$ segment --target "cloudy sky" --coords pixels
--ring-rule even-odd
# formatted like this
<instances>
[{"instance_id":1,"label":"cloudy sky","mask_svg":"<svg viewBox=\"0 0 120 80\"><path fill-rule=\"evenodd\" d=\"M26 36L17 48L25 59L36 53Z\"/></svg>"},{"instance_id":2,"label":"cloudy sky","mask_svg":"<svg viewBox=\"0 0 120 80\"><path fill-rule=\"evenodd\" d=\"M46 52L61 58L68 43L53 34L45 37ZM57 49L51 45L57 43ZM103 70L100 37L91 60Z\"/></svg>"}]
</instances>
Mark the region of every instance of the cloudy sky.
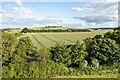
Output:
<instances>
[{"instance_id":1,"label":"cloudy sky","mask_svg":"<svg viewBox=\"0 0 120 80\"><path fill-rule=\"evenodd\" d=\"M28 1L26 0L26 2L21 0L1 0L0 5L1 5L0 10L0 19L1 25L0 23L0 28L11 28L9 27L15 28L34 27L42 27L48 25L60 25L70 27L88 28L93 27L114 27L118 26L118 0L114 0L114 2L110 0L100 0L93 1L95 0L87 1L77 0L73 2L74 1L68 2L67 0L61 1L57 1L55 2L54 0L52 1L51 2L46 0L46 2L41 0L37 1L38 0L30 1L30 0Z\"/></svg>"}]
</instances>

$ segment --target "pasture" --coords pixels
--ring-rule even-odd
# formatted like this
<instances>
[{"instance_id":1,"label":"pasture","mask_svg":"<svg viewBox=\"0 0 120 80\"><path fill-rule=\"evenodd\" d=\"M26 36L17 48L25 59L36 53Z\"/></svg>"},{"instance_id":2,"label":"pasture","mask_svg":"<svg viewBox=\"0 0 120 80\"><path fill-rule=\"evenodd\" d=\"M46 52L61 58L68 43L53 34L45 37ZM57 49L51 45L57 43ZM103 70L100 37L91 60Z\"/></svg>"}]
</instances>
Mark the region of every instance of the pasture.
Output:
<instances>
[{"instance_id":1,"label":"pasture","mask_svg":"<svg viewBox=\"0 0 120 80\"><path fill-rule=\"evenodd\" d=\"M66 44L73 44L78 40L80 40L80 42L84 41L82 40L88 37L92 37L98 34L102 34L107 32L112 30L93 30L90 32L51 32L47 33L49 32L44 33L46 32L42 33L25 33L26 36L30 37L30 38L35 46L39 48L49 48L55 46L55 44L62 42L64 42Z\"/></svg>"}]
</instances>

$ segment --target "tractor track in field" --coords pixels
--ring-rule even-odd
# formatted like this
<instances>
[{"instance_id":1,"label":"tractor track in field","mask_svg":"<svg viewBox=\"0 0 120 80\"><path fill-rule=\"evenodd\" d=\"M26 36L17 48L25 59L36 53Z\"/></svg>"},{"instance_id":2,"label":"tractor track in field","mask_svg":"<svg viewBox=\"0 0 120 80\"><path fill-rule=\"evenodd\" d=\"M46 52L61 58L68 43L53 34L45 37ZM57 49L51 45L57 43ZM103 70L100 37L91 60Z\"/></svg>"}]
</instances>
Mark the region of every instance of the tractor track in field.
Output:
<instances>
[{"instance_id":1,"label":"tractor track in field","mask_svg":"<svg viewBox=\"0 0 120 80\"><path fill-rule=\"evenodd\" d=\"M45 36L39 33L41 36L53 42L58 43L58 42Z\"/></svg>"},{"instance_id":2,"label":"tractor track in field","mask_svg":"<svg viewBox=\"0 0 120 80\"><path fill-rule=\"evenodd\" d=\"M33 38L40 44L38 45L40 45L44 48L46 47L35 37L32 33Z\"/></svg>"},{"instance_id":3,"label":"tractor track in field","mask_svg":"<svg viewBox=\"0 0 120 80\"><path fill-rule=\"evenodd\" d=\"M65 38L60 37L50 34L51 36L62 39L66 40L70 42L77 43L73 41Z\"/></svg>"}]
</instances>

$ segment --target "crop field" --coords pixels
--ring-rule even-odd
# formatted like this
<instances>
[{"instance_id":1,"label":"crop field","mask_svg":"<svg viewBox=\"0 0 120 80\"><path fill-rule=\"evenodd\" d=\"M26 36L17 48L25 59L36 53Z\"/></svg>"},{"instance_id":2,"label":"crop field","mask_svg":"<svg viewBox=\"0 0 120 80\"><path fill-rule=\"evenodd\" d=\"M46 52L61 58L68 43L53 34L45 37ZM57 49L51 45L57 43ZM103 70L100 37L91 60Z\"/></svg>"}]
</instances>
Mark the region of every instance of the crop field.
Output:
<instances>
[{"instance_id":1,"label":"crop field","mask_svg":"<svg viewBox=\"0 0 120 80\"><path fill-rule=\"evenodd\" d=\"M29 36L35 46L39 48L49 48L53 46L55 46L55 44L62 42L64 42L66 44L73 44L78 40L80 40L82 43L83 39L84 39L88 37L92 37L96 35L97 34L101 34L105 33L109 31L112 31L110 30L94 30L91 32L59 32L53 33L55 32L51 33L53 32L47 33L25 33L26 36Z\"/></svg>"}]
</instances>

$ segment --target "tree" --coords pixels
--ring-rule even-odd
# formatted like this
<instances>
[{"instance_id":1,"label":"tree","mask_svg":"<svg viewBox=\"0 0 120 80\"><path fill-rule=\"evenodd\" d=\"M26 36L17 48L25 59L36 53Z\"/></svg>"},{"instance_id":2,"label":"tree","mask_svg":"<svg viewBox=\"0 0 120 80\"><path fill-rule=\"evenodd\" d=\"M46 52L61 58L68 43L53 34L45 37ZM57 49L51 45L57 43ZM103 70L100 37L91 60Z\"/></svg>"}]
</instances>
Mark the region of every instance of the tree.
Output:
<instances>
[{"instance_id":1,"label":"tree","mask_svg":"<svg viewBox=\"0 0 120 80\"><path fill-rule=\"evenodd\" d=\"M17 45L18 41L15 35L10 33L4 33L3 31L2 36L2 77L6 78L10 78L15 77L14 64L11 64L11 61L14 54L15 48Z\"/></svg>"},{"instance_id":2,"label":"tree","mask_svg":"<svg viewBox=\"0 0 120 80\"><path fill-rule=\"evenodd\" d=\"M50 51L52 54L52 60L56 62L56 63L60 63L60 62L65 64L66 65L70 65L71 63L71 56L69 55L70 51L70 48L66 48L68 47L63 43L61 44L57 44L56 47L52 48Z\"/></svg>"},{"instance_id":3,"label":"tree","mask_svg":"<svg viewBox=\"0 0 120 80\"><path fill-rule=\"evenodd\" d=\"M85 52L86 48L84 44L80 44L80 43L78 40L75 45L62 45L64 44L61 45L57 44L59 45L51 49L52 56L52 60L56 62L57 63L62 63L69 67L79 67L79 66L82 62L83 61L84 61L86 55L87 57L87 53L86 50Z\"/></svg>"},{"instance_id":4,"label":"tree","mask_svg":"<svg viewBox=\"0 0 120 80\"><path fill-rule=\"evenodd\" d=\"M85 58L88 54L86 50L86 46L85 45L80 43L80 41L77 41L75 45L74 45L70 48L71 50L71 52L70 52L72 64L70 64L74 67L80 67L78 66L84 67L86 66L80 66L84 64L84 61L87 65L87 62L85 62Z\"/></svg>"},{"instance_id":5,"label":"tree","mask_svg":"<svg viewBox=\"0 0 120 80\"><path fill-rule=\"evenodd\" d=\"M91 60L92 58L96 58L99 62L101 64L106 64L111 65L115 63L118 63L119 59L120 61L120 56L119 47L114 40L112 40L108 38L103 38L105 37L101 35L97 35L93 38L92 39L87 46L87 49L88 53L89 53L87 58L90 58L87 60Z\"/></svg>"},{"instance_id":6,"label":"tree","mask_svg":"<svg viewBox=\"0 0 120 80\"><path fill-rule=\"evenodd\" d=\"M30 30L29 29L25 27L21 32L24 33L30 32Z\"/></svg>"},{"instance_id":7,"label":"tree","mask_svg":"<svg viewBox=\"0 0 120 80\"><path fill-rule=\"evenodd\" d=\"M15 56L14 58L19 58L21 58L17 60L17 59L15 60L19 62L22 62L29 61L27 62L37 60L37 56L35 55L39 52L37 52L37 48L33 46L35 45L32 44L32 42L29 37L23 37L19 39L19 42L17 46L16 45L16 49L14 53L15 53L14 57ZM12 60L14 61L14 59ZM18 55L18 56L17 57L17 55ZM20 61L18 61L18 60L19 60Z\"/></svg>"},{"instance_id":8,"label":"tree","mask_svg":"<svg viewBox=\"0 0 120 80\"><path fill-rule=\"evenodd\" d=\"M2 57L3 62L2 65L8 65L10 62L12 57L15 50L16 44L17 46L18 41L15 35L10 33L3 33L2 36L2 54L3 52Z\"/></svg>"},{"instance_id":9,"label":"tree","mask_svg":"<svg viewBox=\"0 0 120 80\"><path fill-rule=\"evenodd\" d=\"M39 78L40 72L39 65L40 67L39 62L33 61L29 63L29 67L27 68L29 68L29 72L28 73L31 79L32 78Z\"/></svg>"},{"instance_id":10,"label":"tree","mask_svg":"<svg viewBox=\"0 0 120 80\"><path fill-rule=\"evenodd\" d=\"M39 63L39 74L40 78L43 77L41 78L45 77L44 78L48 77L46 78L51 77L60 76L64 76L68 74L69 71L67 67L63 64L59 63L55 63L54 61L50 60L41 59Z\"/></svg>"},{"instance_id":11,"label":"tree","mask_svg":"<svg viewBox=\"0 0 120 80\"><path fill-rule=\"evenodd\" d=\"M37 48L33 46L32 42L31 41L28 37L23 37L18 40L14 34L8 33L3 33L2 40L3 40L2 43L2 48L3 46L2 50L3 54L2 55L2 60L3 58L2 65L3 69L2 70L2 78L27 78L32 77L28 74L29 72L29 65L30 63L28 62L37 61L37 56L35 55L39 52L37 52Z\"/></svg>"},{"instance_id":12,"label":"tree","mask_svg":"<svg viewBox=\"0 0 120 80\"><path fill-rule=\"evenodd\" d=\"M116 31L110 32L108 32L104 34L105 39L106 38L109 38L116 41L116 43L120 45L120 30Z\"/></svg>"}]
</instances>

